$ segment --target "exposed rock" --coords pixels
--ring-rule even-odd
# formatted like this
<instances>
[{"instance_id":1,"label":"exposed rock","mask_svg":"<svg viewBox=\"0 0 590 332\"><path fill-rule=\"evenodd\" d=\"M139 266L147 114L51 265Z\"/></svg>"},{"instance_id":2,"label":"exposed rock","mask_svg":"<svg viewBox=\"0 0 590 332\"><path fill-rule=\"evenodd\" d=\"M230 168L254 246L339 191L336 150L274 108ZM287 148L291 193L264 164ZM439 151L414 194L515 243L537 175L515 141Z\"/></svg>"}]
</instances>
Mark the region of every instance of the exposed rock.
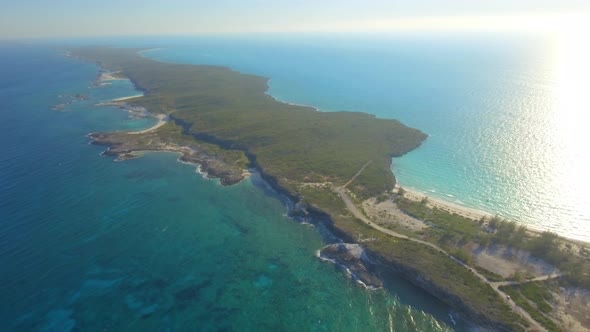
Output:
<instances>
[{"instance_id":1,"label":"exposed rock","mask_svg":"<svg viewBox=\"0 0 590 332\"><path fill-rule=\"evenodd\" d=\"M341 243L327 245L319 253L320 258L331 261L346 269L350 274L353 279L370 288L379 288L383 286L381 279L376 276L372 271L371 267L372 265L366 255L363 247L357 244Z\"/></svg>"},{"instance_id":2,"label":"exposed rock","mask_svg":"<svg viewBox=\"0 0 590 332\"><path fill-rule=\"evenodd\" d=\"M200 171L210 178L219 178L222 185L229 185L237 183L245 178L245 174L243 168L236 165L234 160L227 160L223 154L213 152L204 145L201 145L195 141L185 145L180 145L172 142L154 133L148 133L144 135L130 135L127 133L93 133L88 136L94 141L91 143L109 147L102 155L116 156L118 161L122 161L136 158L140 156L139 152L146 151L155 151L176 152L181 153L181 161L200 165Z\"/></svg>"},{"instance_id":3,"label":"exposed rock","mask_svg":"<svg viewBox=\"0 0 590 332\"><path fill-rule=\"evenodd\" d=\"M476 311L458 296L423 276L419 271L391 257L386 257L380 253L365 249L364 253L375 266L375 270L381 275L389 273L401 276L416 286L422 289L463 314L471 321L484 327L492 328L495 331L512 331L511 327L502 322L490 320L486 313Z\"/></svg>"}]
</instances>

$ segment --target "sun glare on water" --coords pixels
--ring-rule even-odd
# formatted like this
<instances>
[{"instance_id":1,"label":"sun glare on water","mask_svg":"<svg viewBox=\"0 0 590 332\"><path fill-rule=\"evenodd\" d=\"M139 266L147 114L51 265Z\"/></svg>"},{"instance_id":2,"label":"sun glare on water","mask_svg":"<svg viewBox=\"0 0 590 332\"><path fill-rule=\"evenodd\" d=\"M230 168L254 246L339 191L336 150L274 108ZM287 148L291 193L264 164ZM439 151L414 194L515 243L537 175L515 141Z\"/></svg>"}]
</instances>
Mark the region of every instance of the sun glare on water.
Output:
<instances>
[{"instance_id":1,"label":"sun glare on water","mask_svg":"<svg viewBox=\"0 0 590 332\"><path fill-rule=\"evenodd\" d=\"M587 35L590 31L590 17L580 17L572 18L565 17L558 23L555 36L553 64L552 62L551 113L545 135L551 143L546 145L546 157L553 174L552 179L545 179L553 183L549 188L555 188L555 205L551 207L558 212L566 208L571 216L583 222L576 227L567 226L573 237L578 237L582 234L590 234L590 81L590 41ZM554 220L558 223L568 223L568 220Z\"/></svg>"}]
</instances>

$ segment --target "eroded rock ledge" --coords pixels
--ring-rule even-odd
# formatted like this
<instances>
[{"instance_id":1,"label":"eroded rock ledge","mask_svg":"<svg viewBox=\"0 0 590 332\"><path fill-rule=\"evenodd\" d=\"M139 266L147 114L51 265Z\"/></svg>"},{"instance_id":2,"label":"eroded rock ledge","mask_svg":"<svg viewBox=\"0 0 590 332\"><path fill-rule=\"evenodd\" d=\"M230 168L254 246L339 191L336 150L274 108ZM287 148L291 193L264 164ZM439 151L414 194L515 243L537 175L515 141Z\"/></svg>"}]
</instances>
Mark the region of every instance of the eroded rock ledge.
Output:
<instances>
[{"instance_id":1,"label":"eroded rock ledge","mask_svg":"<svg viewBox=\"0 0 590 332\"><path fill-rule=\"evenodd\" d=\"M175 152L181 154L180 161L199 165L200 171L210 178L219 178L222 185L231 185L239 182L249 175L248 170L248 160L242 152L234 150L227 150L211 144L194 140L183 139L175 136L180 134L180 128L171 123L169 123L155 131L139 134L132 134L124 132L102 133L93 133L89 134L93 144L109 147L103 154L117 157L117 160L126 160L140 157L142 152L149 151Z\"/></svg>"}]
</instances>

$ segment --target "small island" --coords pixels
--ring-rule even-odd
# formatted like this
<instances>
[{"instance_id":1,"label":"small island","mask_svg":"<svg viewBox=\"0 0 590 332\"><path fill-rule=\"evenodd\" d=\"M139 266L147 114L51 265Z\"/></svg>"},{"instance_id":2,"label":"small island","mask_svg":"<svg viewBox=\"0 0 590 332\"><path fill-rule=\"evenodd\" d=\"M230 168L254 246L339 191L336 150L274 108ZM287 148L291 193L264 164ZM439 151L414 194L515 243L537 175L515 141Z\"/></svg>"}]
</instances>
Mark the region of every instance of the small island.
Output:
<instances>
[{"instance_id":1,"label":"small island","mask_svg":"<svg viewBox=\"0 0 590 332\"><path fill-rule=\"evenodd\" d=\"M397 186L391 167L391 158L403 155L419 146L428 136L395 120L382 119L360 112L320 112L313 108L279 102L267 94L269 79L240 73L223 67L162 63L140 56L137 49L99 47L73 49L71 55L97 63L109 73L101 72L108 79L128 77L145 95L124 99L127 106L144 108L161 120L152 129L136 132L93 133L89 135L95 144L107 146L105 153L121 160L138 157L142 151L167 151L180 153L182 161L196 163L209 177L219 178L223 185L235 184L248 176L248 169L255 169L269 184L296 203L291 215L325 223L343 242L329 245L318 252L319 257L347 265L359 282L371 287L383 287L382 281L387 274L397 273L454 308L471 321L496 330L511 331L537 330L555 331L568 330L567 326L551 314L549 288L557 292L566 287L590 288L590 255L585 245L566 240L547 232L534 232L496 217L473 218L434 204L426 198L419 199ZM490 247L529 253L552 267L550 272L528 273L525 268L505 276L474 254L477 250L488 253Z\"/></svg>"}]
</instances>

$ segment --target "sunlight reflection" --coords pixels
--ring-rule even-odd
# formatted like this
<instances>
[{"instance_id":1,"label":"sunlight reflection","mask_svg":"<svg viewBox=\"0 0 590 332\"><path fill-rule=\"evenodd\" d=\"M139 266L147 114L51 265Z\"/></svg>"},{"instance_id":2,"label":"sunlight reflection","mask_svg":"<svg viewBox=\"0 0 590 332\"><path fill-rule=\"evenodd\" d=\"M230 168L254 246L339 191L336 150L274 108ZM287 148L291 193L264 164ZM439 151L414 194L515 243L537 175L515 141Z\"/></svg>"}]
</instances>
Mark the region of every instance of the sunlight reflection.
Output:
<instances>
[{"instance_id":1,"label":"sunlight reflection","mask_svg":"<svg viewBox=\"0 0 590 332\"><path fill-rule=\"evenodd\" d=\"M589 220L585 227L590 227L590 175L590 155L588 149L590 137L590 44L585 33L590 30L590 20L569 22L564 21L557 36L555 46L555 58L553 68L553 109L551 122L547 128L547 134L553 142L552 147L547 152L554 173L553 181L557 189L556 196L562 204L554 208L569 207L581 214L582 218Z\"/></svg>"}]
</instances>

